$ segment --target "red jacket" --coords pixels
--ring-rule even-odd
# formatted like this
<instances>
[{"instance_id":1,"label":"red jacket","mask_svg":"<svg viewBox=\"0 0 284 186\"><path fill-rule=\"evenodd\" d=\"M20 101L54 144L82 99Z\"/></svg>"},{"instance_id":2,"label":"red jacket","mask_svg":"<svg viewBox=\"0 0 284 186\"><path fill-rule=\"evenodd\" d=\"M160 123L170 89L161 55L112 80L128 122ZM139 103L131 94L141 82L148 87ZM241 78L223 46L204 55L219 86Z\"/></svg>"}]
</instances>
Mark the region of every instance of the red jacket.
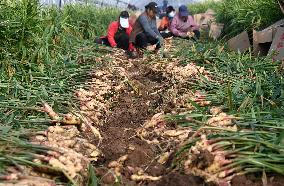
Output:
<instances>
[{"instance_id":1,"label":"red jacket","mask_svg":"<svg viewBox=\"0 0 284 186\"><path fill-rule=\"evenodd\" d=\"M170 24L170 21L168 17L166 16L164 16L161 21L160 25L158 29L160 30L158 31L164 31L169 28Z\"/></svg>"},{"instance_id":2,"label":"red jacket","mask_svg":"<svg viewBox=\"0 0 284 186\"><path fill-rule=\"evenodd\" d=\"M119 25L119 21L115 21L113 22L109 25L108 30L107 37L109 42L111 46L112 47L116 46L116 43L114 38L117 31L118 31ZM129 23L129 28L126 29L126 32L129 36L132 30L132 28L130 24Z\"/></svg>"}]
</instances>

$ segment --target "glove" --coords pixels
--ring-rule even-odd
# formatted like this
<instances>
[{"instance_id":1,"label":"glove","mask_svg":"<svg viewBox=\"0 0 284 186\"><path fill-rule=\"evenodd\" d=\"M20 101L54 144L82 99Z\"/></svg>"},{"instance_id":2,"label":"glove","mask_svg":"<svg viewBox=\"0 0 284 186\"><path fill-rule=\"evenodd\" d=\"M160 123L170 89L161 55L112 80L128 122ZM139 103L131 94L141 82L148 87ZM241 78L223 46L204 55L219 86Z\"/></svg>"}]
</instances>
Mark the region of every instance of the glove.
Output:
<instances>
[{"instance_id":1,"label":"glove","mask_svg":"<svg viewBox=\"0 0 284 186\"><path fill-rule=\"evenodd\" d=\"M162 37L158 37L158 41L157 44L160 44L162 47L164 44L164 39Z\"/></svg>"},{"instance_id":2,"label":"glove","mask_svg":"<svg viewBox=\"0 0 284 186\"><path fill-rule=\"evenodd\" d=\"M129 43L129 49L127 50L131 51L135 51L136 50L135 47L133 43Z\"/></svg>"}]
</instances>

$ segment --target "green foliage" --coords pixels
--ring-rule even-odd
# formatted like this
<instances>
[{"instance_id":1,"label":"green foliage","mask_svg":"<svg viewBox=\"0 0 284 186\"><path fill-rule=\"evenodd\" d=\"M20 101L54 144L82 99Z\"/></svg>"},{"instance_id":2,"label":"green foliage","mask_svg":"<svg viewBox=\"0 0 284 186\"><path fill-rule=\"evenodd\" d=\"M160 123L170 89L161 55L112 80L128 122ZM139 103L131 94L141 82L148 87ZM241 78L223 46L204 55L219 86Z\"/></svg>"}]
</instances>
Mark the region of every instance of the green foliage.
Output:
<instances>
[{"instance_id":1,"label":"green foliage","mask_svg":"<svg viewBox=\"0 0 284 186\"><path fill-rule=\"evenodd\" d=\"M190 4L188 7L190 11L192 14L192 15L206 12L209 9L218 10L219 8L220 3L213 0L207 0L197 3Z\"/></svg>"},{"instance_id":2,"label":"green foliage","mask_svg":"<svg viewBox=\"0 0 284 186\"><path fill-rule=\"evenodd\" d=\"M102 10L90 5L72 5L66 6L61 10L55 7L48 7L44 8L39 6L38 0L22 0L12 1L6 0L0 4L0 9L1 13L0 18L0 60L3 61L2 68L4 68L6 73L11 76L18 70L28 70L27 68L21 69L17 67L20 62L29 66L35 63L37 64L63 62L58 60L59 54L67 53L71 43L83 39L94 39L95 36L99 36L106 33L107 26L112 21L117 19L118 14L118 10L114 9L106 9Z\"/></svg>"},{"instance_id":3,"label":"green foliage","mask_svg":"<svg viewBox=\"0 0 284 186\"><path fill-rule=\"evenodd\" d=\"M253 29L259 30L264 28L283 18L283 13L282 13L278 4L276 0L225 0L221 1L217 11L217 20L220 22L225 23L225 33L232 35L235 35L245 30L251 31Z\"/></svg>"},{"instance_id":4,"label":"green foliage","mask_svg":"<svg viewBox=\"0 0 284 186\"><path fill-rule=\"evenodd\" d=\"M226 24L224 30L225 34L229 36L233 36L245 30L252 31L253 28L257 30L265 28L270 25L283 18L283 14L276 0L223 0L215 2L210 0L206 1L195 4L190 5L189 7L193 14L197 13L201 13L205 12L209 8L215 10L217 14L216 18L218 22Z\"/></svg>"},{"instance_id":5,"label":"green foliage","mask_svg":"<svg viewBox=\"0 0 284 186\"><path fill-rule=\"evenodd\" d=\"M92 165L89 165L88 170L89 168L88 172L89 170L88 178L89 176L88 181L88 186L97 186L98 185L97 181L97 177L96 177L94 169Z\"/></svg>"},{"instance_id":6,"label":"green foliage","mask_svg":"<svg viewBox=\"0 0 284 186\"><path fill-rule=\"evenodd\" d=\"M0 7L1 14L0 17L0 75L0 123L7 125L11 125L15 128L19 128L22 123L35 123L38 117L43 117L43 113L38 113L32 110L16 109L19 107L23 108L41 105L42 100L52 103L52 105L63 110L68 106L64 102L72 97L72 87L85 80L85 73L97 64L92 60L95 56L99 55L98 48L94 43L94 38L105 33L108 25L112 21L117 19L118 10L114 9L99 9L93 6L79 5L72 5L66 6L61 10L55 7L40 7L37 0L22 0L12 1L6 0L1 2ZM86 62L81 65L76 62L80 59ZM26 125L26 127L30 127L35 125ZM87 62L92 61L92 64Z\"/></svg>"},{"instance_id":7,"label":"green foliage","mask_svg":"<svg viewBox=\"0 0 284 186\"><path fill-rule=\"evenodd\" d=\"M71 108L76 107L76 101L73 97L74 90L79 88L78 85L86 81L87 73L98 65L95 60L96 56L101 55L102 50L101 47L94 44L94 38L104 34L108 25L111 21L116 20L118 15L118 10L112 9L99 9L93 6L79 5L73 5L65 6L62 10L55 7L40 7L37 0L2 0L0 4L0 114L0 144L2 148L0 151L0 166L1 172L8 166L21 164L35 167L40 166L56 172L62 172L51 167L33 163L34 156L30 154L41 154L48 150L40 146L30 144L24 134L28 134L32 131L45 129L51 122L48 116L44 113L38 112L38 109L42 106L42 102L48 102L57 111L61 113L69 112ZM95 185L95 181L93 177L93 185Z\"/></svg>"},{"instance_id":8,"label":"green foliage","mask_svg":"<svg viewBox=\"0 0 284 186\"><path fill-rule=\"evenodd\" d=\"M80 33L85 38L97 36L99 36L106 33L109 23L118 19L119 12L117 9L107 8L101 8L99 9L92 6L72 5L74 6L65 6L63 10L63 17L67 17L67 23L76 27L79 34Z\"/></svg>"},{"instance_id":9,"label":"green foliage","mask_svg":"<svg viewBox=\"0 0 284 186\"><path fill-rule=\"evenodd\" d=\"M202 43L197 43L191 46L181 43L176 45L178 45L189 48L189 50L179 50L177 55L184 58L183 63L195 62L208 69L212 72L213 81L205 81L202 78L196 82L189 82L191 85L191 89L204 91L208 93L208 99L217 105L224 105L229 110L234 113L242 112L243 113L250 112L252 107L256 107L263 111L271 112L271 115L279 117L283 117L284 102L283 95L284 90L283 77L283 70L279 69L280 62L274 62L269 57L263 58L253 57L250 52L242 54L225 50L223 44L211 43L206 44Z\"/></svg>"}]
</instances>

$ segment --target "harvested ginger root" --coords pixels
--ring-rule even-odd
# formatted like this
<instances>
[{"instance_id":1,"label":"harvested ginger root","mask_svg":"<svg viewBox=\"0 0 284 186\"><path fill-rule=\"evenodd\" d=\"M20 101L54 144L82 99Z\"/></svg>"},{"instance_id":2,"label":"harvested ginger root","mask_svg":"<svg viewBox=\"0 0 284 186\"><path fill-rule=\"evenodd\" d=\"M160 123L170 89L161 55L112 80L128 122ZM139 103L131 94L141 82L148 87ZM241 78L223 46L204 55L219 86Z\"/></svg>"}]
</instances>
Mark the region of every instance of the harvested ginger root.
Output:
<instances>
[{"instance_id":1,"label":"harvested ginger root","mask_svg":"<svg viewBox=\"0 0 284 186\"><path fill-rule=\"evenodd\" d=\"M146 175L139 175L133 174L135 175L131 175L131 180L136 181L157 181L161 179L161 176L158 177Z\"/></svg>"},{"instance_id":2,"label":"harvested ginger root","mask_svg":"<svg viewBox=\"0 0 284 186\"><path fill-rule=\"evenodd\" d=\"M59 116L52 108L48 103L44 103L43 106L42 111L47 113L50 117L53 120L57 121L59 123L66 125L79 125L81 124L81 120L73 115L71 114L66 114L62 120Z\"/></svg>"},{"instance_id":3,"label":"harvested ginger root","mask_svg":"<svg viewBox=\"0 0 284 186\"><path fill-rule=\"evenodd\" d=\"M56 120L60 119L59 115L55 112L54 112L52 108L48 103L44 103L43 106L42 111L46 112L50 117L52 120Z\"/></svg>"}]
</instances>

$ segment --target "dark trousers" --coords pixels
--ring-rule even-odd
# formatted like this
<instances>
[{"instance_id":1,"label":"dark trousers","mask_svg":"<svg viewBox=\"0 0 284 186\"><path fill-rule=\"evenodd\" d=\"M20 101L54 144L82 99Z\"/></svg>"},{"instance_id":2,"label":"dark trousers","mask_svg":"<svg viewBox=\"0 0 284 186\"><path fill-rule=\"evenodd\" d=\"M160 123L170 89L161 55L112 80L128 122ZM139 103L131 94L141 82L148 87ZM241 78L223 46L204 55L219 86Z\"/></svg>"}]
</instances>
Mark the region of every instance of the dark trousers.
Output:
<instances>
[{"instance_id":1,"label":"dark trousers","mask_svg":"<svg viewBox=\"0 0 284 186\"><path fill-rule=\"evenodd\" d=\"M129 36L125 33L117 33L114 38L116 42L118 48L125 49L123 50L128 50L129 46ZM111 46L109 42L107 37L101 37L99 38L98 38L94 41L98 44L102 44L107 46Z\"/></svg>"},{"instance_id":2,"label":"dark trousers","mask_svg":"<svg viewBox=\"0 0 284 186\"><path fill-rule=\"evenodd\" d=\"M117 47L125 50L128 50L129 46L129 37L126 32L122 32L124 33L117 33L115 36L115 40L117 44Z\"/></svg>"},{"instance_id":3,"label":"dark trousers","mask_svg":"<svg viewBox=\"0 0 284 186\"><path fill-rule=\"evenodd\" d=\"M137 35L135 39L135 45L138 49L139 48L145 49L148 45L149 44L153 45L157 44L156 47L156 49L162 48L161 47L160 43L158 43L159 40L151 36L147 36L145 33L141 33Z\"/></svg>"},{"instance_id":4,"label":"dark trousers","mask_svg":"<svg viewBox=\"0 0 284 186\"><path fill-rule=\"evenodd\" d=\"M160 33L163 38L168 38L173 36L174 35L170 32L166 33L167 32L160 32Z\"/></svg>"}]
</instances>

